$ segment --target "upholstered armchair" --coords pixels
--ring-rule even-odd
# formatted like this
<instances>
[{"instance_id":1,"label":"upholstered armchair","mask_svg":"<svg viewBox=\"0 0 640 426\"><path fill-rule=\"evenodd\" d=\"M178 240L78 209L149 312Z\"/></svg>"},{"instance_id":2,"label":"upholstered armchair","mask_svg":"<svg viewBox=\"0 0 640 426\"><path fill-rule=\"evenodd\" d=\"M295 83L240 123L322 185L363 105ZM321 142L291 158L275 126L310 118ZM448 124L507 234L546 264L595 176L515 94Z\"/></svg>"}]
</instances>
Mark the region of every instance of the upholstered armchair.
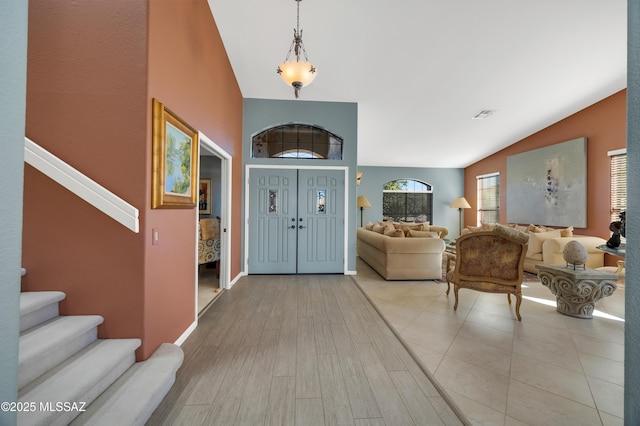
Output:
<instances>
[{"instance_id":1,"label":"upholstered armchair","mask_svg":"<svg viewBox=\"0 0 640 426\"><path fill-rule=\"evenodd\" d=\"M455 267L448 270L446 276L448 285L453 281L455 298L454 310L457 310L459 289L463 288L490 293L506 293L510 305L512 293L516 298L516 317L521 321L519 310L522 301L521 284L523 280L523 264L527 252L528 234L499 224L493 230L473 232L460 237L456 241Z\"/></svg>"},{"instance_id":2,"label":"upholstered armchair","mask_svg":"<svg viewBox=\"0 0 640 426\"><path fill-rule=\"evenodd\" d=\"M216 272L219 273L219 269L218 265L220 256L220 225L219 218L207 218L203 219L200 219L198 229L198 261L199 265L214 262L216 262Z\"/></svg>"}]
</instances>

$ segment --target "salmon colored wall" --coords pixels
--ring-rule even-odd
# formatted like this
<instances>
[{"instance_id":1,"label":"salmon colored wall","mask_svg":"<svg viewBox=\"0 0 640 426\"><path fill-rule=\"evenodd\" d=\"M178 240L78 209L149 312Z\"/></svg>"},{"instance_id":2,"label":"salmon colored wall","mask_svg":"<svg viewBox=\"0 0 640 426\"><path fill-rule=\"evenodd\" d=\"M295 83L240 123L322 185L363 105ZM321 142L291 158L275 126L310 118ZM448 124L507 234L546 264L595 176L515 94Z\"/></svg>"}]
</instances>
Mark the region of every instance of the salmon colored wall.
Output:
<instances>
[{"instance_id":1,"label":"salmon colored wall","mask_svg":"<svg viewBox=\"0 0 640 426\"><path fill-rule=\"evenodd\" d=\"M206 0L182 1L149 1L149 66L147 124L151 127L151 104L154 97L193 127L202 132L233 157L231 244L231 278L240 274L241 197L242 191L241 167L242 121L242 95L240 91ZM145 231L149 236L152 228L160 228L160 245L151 245L151 239L145 240L146 250L145 310L144 327L147 338L160 344L168 333L175 339L194 321L195 245L196 210L150 210L151 194L148 190ZM146 145L151 153L151 134ZM152 176L149 163L146 177Z\"/></svg>"},{"instance_id":2,"label":"salmon colored wall","mask_svg":"<svg viewBox=\"0 0 640 426\"><path fill-rule=\"evenodd\" d=\"M473 208L465 210L465 224L476 224L476 176L494 172L500 172L501 189L500 196L500 223L506 223L506 181L507 175L506 164L507 156L582 137L587 137L587 227L575 230L575 234L592 235L608 239L610 235L608 228L610 221L610 171L608 151L626 148L626 90L623 90L496 153L470 166L465 169L465 197Z\"/></svg>"},{"instance_id":3,"label":"salmon colored wall","mask_svg":"<svg viewBox=\"0 0 640 426\"><path fill-rule=\"evenodd\" d=\"M233 205L231 278L240 274L242 97L229 63L206 0L180 1L117 0L106 2L91 2L30 0L29 7L28 79L26 135L133 205L140 210L141 233L135 234L101 213L30 167L25 170L23 262L29 273L23 280L23 290L61 290L68 294L61 306L61 314L100 314L106 321L98 330L101 338L139 337L144 342L137 353L138 359L145 359L163 342L174 342L195 320L196 209L151 210L151 98L157 98L192 126L203 132L233 156ZM151 231L154 227L159 230L159 245L151 245Z\"/></svg>"},{"instance_id":4,"label":"salmon colored wall","mask_svg":"<svg viewBox=\"0 0 640 426\"><path fill-rule=\"evenodd\" d=\"M89 2L29 0L26 135L33 140L138 208L144 207L146 199L145 176L147 125L146 100L146 1L118 0L106 2ZM61 305L61 314L101 314L106 321L99 329L99 337L142 337L144 235L131 232L29 166L25 166L23 241L23 265L29 270L23 281L23 290L62 290L68 295Z\"/></svg>"}]
</instances>

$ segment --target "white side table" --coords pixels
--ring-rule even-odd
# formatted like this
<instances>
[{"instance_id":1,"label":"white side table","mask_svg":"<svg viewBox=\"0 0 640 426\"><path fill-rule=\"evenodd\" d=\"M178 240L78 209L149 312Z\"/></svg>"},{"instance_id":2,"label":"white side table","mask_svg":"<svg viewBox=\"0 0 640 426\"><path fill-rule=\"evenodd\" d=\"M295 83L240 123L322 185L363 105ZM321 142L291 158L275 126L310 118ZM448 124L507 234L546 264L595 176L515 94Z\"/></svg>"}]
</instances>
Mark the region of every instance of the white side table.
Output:
<instances>
[{"instance_id":1,"label":"white side table","mask_svg":"<svg viewBox=\"0 0 640 426\"><path fill-rule=\"evenodd\" d=\"M610 296L617 288L616 282L618 278L616 274L590 269L579 268L575 269L571 266L542 264L536 266L541 283L550 289L557 298L557 311L563 314L579 318L591 318L597 301L604 297Z\"/></svg>"}]
</instances>

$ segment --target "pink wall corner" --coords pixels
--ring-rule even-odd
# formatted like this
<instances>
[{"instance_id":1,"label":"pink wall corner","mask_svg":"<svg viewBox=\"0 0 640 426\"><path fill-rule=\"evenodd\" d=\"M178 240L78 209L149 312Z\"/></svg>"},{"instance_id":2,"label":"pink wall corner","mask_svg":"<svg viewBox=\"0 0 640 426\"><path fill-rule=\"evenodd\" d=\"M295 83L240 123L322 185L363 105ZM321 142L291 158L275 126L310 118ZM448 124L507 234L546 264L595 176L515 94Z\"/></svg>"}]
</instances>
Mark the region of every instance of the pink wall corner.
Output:
<instances>
[{"instance_id":1,"label":"pink wall corner","mask_svg":"<svg viewBox=\"0 0 640 426\"><path fill-rule=\"evenodd\" d=\"M242 96L234 76L220 37L206 0L149 2L149 46L148 50L149 78L147 105L147 127L151 128L151 99L156 98L188 124L205 134L232 156L234 176L241 170L242 122ZM150 185L151 165L147 163L147 188L145 233L149 236L153 228L160 229L160 244L152 245L151 238L145 238L144 340L143 357L150 355L160 343L177 339L195 319L196 214L194 209L150 209L151 191ZM241 207L241 180L233 178L231 254L231 277L240 273L239 253L241 229L240 215ZM151 131L147 139L147 150L151 152Z\"/></svg>"},{"instance_id":2,"label":"pink wall corner","mask_svg":"<svg viewBox=\"0 0 640 426\"><path fill-rule=\"evenodd\" d=\"M145 198L146 124L146 0L118 0L107 2L90 2L31 0L29 6L26 135L37 143L138 208L143 207ZM144 236L131 232L32 168L25 166L25 187L23 233L23 264L29 269L22 290L62 290L68 295L61 305L61 314L100 314L106 319L99 329L99 337L142 337Z\"/></svg>"},{"instance_id":3,"label":"pink wall corner","mask_svg":"<svg viewBox=\"0 0 640 426\"><path fill-rule=\"evenodd\" d=\"M575 230L576 234L592 235L607 239L611 236L608 228L610 221L610 175L608 151L626 148L626 90L622 90L504 149L488 157L465 168L465 196L473 208L465 210L465 223L476 223L476 176L499 171L501 175L500 212L500 223L506 223L506 164L508 156L581 137L587 137L587 227ZM607 259L607 263L611 263L612 259Z\"/></svg>"}]
</instances>

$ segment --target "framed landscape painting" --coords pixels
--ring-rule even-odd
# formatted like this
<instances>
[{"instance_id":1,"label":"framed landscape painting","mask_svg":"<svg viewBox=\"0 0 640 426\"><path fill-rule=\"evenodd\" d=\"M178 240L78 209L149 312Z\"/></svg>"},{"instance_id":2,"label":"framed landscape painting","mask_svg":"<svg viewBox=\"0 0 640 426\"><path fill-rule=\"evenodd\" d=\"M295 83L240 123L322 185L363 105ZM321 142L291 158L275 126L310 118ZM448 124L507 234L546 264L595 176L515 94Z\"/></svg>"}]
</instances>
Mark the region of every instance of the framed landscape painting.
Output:
<instances>
[{"instance_id":1,"label":"framed landscape painting","mask_svg":"<svg viewBox=\"0 0 640 426\"><path fill-rule=\"evenodd\" d=\"M160 102L154 98L153 105L152 153L152 208L194 208L198 200L198 193L197 164L199 143L197 131L192 128L169 110Z\"/></svg>"}]
</instances>

